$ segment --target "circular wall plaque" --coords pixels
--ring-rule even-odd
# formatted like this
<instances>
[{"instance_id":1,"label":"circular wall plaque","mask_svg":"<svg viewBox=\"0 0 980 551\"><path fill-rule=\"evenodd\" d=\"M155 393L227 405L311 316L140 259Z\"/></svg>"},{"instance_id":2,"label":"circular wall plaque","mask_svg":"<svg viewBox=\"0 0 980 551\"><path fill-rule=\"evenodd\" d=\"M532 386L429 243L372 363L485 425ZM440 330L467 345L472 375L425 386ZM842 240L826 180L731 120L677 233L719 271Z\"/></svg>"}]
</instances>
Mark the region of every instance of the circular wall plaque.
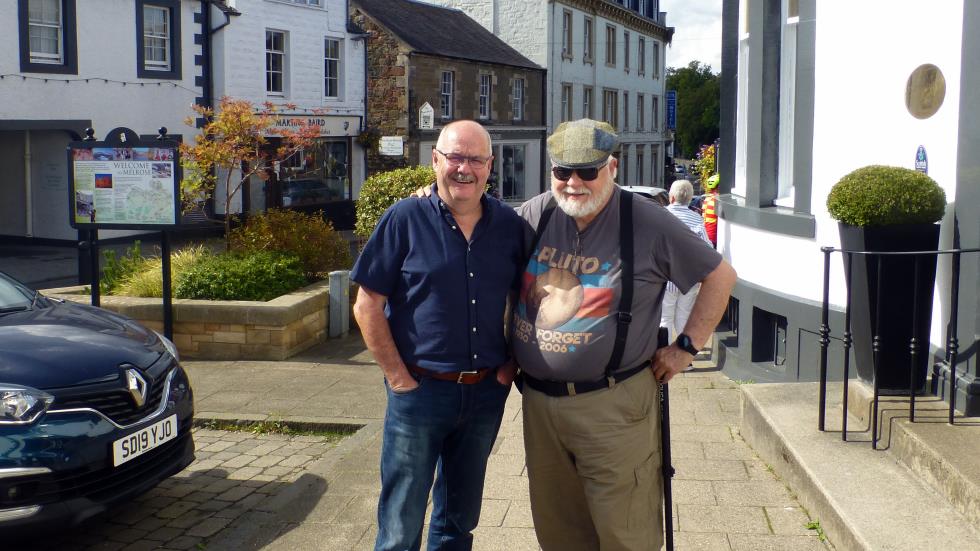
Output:
<instances>
[{"instance_id":1,"label":"circular wall plaque","mask_svg":"<svg viewBox=\"0 0 980 551\"><path fill-rule=\"evenodd\" d=\"M907 82L905 101L907 108L911 115L919 119L925 119L934 115L943 104L946 88L945 79L941 71L937 66L930 64L922 64L912 72Z\"/></svg>"}]
</instances>

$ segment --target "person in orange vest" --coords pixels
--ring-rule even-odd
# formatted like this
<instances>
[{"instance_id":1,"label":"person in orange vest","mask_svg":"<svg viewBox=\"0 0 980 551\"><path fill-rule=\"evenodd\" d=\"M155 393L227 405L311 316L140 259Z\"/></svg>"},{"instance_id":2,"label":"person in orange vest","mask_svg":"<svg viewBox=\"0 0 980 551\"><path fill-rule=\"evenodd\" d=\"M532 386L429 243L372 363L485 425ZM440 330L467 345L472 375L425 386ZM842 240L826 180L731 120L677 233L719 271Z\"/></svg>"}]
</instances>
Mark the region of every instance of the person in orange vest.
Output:
<instances>
[{"instance_id":1,"label":"person in orange vest","mask_svg":"<svg viewBox=\"0 0 980 551\"><path fill-rule=\"evenodd\" d=\"M703 199L702 205L702 212L705 229L709 239L714 247L717 248L717 225L716 202L719 194L717 189L720 178L718 174L714 174L707 179L705 183L705 188L707 191Z\"/></svg>"}]
</instances>

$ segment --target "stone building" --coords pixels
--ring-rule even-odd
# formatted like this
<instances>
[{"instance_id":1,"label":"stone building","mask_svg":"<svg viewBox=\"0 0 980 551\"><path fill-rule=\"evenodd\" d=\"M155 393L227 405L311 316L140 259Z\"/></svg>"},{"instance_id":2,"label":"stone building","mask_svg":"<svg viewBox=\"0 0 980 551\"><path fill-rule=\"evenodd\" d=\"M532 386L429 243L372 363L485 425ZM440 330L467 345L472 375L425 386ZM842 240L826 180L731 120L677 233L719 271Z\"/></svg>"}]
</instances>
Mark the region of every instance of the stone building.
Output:
<instances>
[{"instance_id":1,"label":"stone building","mask_svg":"<svg viewBox=\"0 0 980 551\"><path fill-rule=\"evenodd\" d=\"M491 180L504 200L519 202L538 194L545 184L544 141L546 137L545 116L545 71L459 10L407 0L352 0L352 20L371 35L368 41L368 126L383 138L385 147L372 150L367 158L370 171L430 163L432 150L442 126L454 120L473 119L485 125L493 140L494 158ZM400 156L397 151L399 138L403 142Z\"/></svg>"},{"instance_id":2,"label":"stone building","mask_svg":"<svg viewBox=\"0 0 980 551\"><path fill-rule=\"evenodd\" d=\"M659 11L659 0L424 0L427 2L461 9L495 35L547 70L546 124L550 132L562 121L584 117L605 120L618 128L622 139L619 179L621 185L664 185L665 144L669 141L665 129L665 50L673 35L673 28L666 26L666 13Z\"/></svg>"}]
</instances>

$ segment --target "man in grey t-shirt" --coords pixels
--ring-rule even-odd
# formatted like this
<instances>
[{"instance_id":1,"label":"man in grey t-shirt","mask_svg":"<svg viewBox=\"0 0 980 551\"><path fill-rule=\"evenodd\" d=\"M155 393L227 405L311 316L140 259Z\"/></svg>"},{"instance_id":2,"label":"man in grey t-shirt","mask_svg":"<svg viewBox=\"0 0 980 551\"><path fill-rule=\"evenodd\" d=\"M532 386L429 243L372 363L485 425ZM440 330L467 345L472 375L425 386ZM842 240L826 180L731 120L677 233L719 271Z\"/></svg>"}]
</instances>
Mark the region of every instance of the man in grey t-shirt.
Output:
<instances>
[{"instance_id":1,"label":"man in grey t-shirt","mask_svg":"<svg viewBox=\"0 0 980 551\"><path fill-rule=\"evenodd\" d=\"M618 161L611 155L618 147L618 136L609 124L584 119L561 124L547 141L552 163L552 190L523 204L519 214L535 229L552 200L556 203L527 264L512 327L512 345L524 379L523 409L532 514L539 543L544 550L659 550L663 543L660 476L660 446L657 380L666 382L690 363L720 319L737 275L715 251L704 246L686 226L660 206L641 199L632 200L633 276L632 320L619 365L609 365L616 338L623 270L620 246L621 193L614 181ZM701 291L683 333L670 346L656 350L661 303L668 280L684 291L701 282Z\"/></svg>"}]
</instances>

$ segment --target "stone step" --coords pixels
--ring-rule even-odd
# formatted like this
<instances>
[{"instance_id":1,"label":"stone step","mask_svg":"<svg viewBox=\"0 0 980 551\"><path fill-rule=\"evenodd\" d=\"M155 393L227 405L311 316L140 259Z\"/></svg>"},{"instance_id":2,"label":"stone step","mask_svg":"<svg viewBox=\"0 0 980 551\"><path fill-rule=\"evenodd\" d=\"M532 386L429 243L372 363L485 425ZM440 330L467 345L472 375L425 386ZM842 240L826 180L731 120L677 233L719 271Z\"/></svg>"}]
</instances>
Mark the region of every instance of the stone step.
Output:
<instances>
[{"instance_id":1,"label":"stone step","mask_svg":"<svg viewBox=\"0 0 980 551\"><path fill-rule=\"evenodd\" d=\"M889 453L871 449L869 429L855 416L849 416L848 442L841 441L841 384L829 384L826 432L818 431L818 383L743 384L742 436L795 493L838 550L877 550L980 549L980 534L952 504Z\"/></svg>"},{"instance_id":2,"label":"stone step","mask_svg":"<svg viewBox=\"0 0 980 551\"><path fill-rule=\"evenodd\" d=\"M975 526L980 526L980 419L964 417L956 412L953 425L948 424L948 403L934 396L917 397L915 401L915 422L909 420L909 401L907 397L885 396L879 398L880 449L886 450L922 480L942 495L965 517ZM873 391L868 385L852 381L848 386L848 409L860 422L860 427L867 427L871 416Z\"/></svg>"}]
</instances>

